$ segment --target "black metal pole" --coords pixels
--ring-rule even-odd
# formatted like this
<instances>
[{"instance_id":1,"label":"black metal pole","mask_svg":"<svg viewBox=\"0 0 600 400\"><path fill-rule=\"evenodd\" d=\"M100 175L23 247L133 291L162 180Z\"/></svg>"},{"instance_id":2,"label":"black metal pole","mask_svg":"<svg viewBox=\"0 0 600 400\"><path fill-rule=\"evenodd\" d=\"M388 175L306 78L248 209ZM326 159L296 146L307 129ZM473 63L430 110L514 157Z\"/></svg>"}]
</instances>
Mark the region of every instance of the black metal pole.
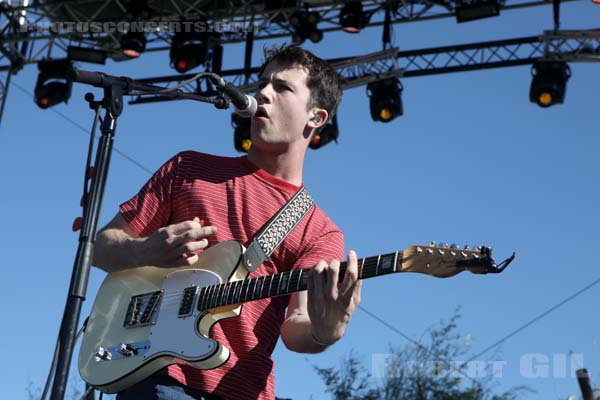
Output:
<instances>
[{"instance_id":1,"label":"black metal pole","mask_svg":"<svg viewBox=\"0 0 600 400\"><path fill-rule=\"evenodd\" d=\"M73 269L69 292L61 325L60 334L58 360L51 393L51 400L63 400L65 392L68 376L82 304L85 299L96 236L97 223L110 162L113 141L116 129L116 121L122 110L122 86L115 85L104 89L105 96L102 102L102 107L106 110L101 129L102 135L99 141L90 192L85 202L83 224L79 238L79 243Z\"/></svg>"},{"instance_id":2,"label":"black metal pole","mask_svg":"<svg viewBox=\"0 0 600 400\"><path fill-rule=\"evenodd\" d=\"M583 368L577 370L576 373L577 378L582 394L583 400L594 400L594 396L589 375L587 369Z\"/></svg>"}]
</instances>

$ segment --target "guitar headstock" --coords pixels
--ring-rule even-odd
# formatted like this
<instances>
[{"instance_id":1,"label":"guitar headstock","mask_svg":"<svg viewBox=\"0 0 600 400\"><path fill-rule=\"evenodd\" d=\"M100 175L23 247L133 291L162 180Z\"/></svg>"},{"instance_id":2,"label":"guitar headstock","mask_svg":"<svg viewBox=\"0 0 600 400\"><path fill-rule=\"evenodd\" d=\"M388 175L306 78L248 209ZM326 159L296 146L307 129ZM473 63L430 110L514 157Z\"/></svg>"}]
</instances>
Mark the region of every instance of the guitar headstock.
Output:
<instances>
[{"instance_id":1,"label":"guitar headstock","mask_svg":"<svg viewBox=\"0 0 600 400\"><path fill-rule=\"evenodd\" d=\"M498 273L503 271L514 258L515 254L508 258L498 265L494 261L491 255L492 251L490 247L480 246L471 249L467 246L460 248L455 245L448 245L445 243L435 243L433 242L428 245L419 245L411 246L403 251L401 268L403 272L414 272L423 273L434 276L444 278L452 276L467 270L477 274Z\"/></svg>"}]
</instances>

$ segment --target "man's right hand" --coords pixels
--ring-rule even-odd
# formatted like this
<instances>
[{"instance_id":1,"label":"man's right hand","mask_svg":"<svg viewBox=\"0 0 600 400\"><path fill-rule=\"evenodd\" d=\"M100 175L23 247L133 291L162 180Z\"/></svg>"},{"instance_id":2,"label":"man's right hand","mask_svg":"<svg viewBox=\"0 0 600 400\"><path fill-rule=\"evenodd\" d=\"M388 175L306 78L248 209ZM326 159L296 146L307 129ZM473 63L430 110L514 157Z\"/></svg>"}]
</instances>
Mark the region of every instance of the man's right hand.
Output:
<instances>
[{"instance_id":1,"label":"man's right hand","mask_svg":"<svg viewBox=\"0 0 600 400\"><path fill-rule=\"evenodd\" d=\"M207 237L216 233L216 227L212 226L203 226L203 222L196 217L191 221L186 221L161 228L147 238L141 239L143 243L140 247L141 252L139 256L142 260L147 260L146 264L161 267L178 267L191 265L198 261L198 255L199 251L207 247L208 243Z\"/></svg>"},{"instance_id":2,"label":"man's right hand","mask_svg":"<svg viewBox=\"0 0 600 400\"><path fill-rule=\"evenodd\" d=\"M198 261L198 252L208 246L207 237L216 233L216 226L203 226L203 222L197 217L192 220L170 225L159 229L150 236L141 238L131 229L120 213L117 214L98 234L95 246L93 264L109 273L125 269L146 266L154 266L168 268L192 265Z\"/></svg>"}]
</instances>

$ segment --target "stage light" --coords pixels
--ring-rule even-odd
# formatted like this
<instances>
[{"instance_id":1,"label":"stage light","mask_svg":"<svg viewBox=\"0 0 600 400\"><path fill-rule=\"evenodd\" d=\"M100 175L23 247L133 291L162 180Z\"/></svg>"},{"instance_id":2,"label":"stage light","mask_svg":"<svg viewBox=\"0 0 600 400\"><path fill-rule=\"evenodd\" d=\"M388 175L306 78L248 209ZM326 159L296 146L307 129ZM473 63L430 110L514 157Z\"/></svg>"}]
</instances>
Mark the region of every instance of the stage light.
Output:
<instances>
[{"instance_id":1,"label":"stage light","mask_svg":"<svg viewBox=\"0 0 600 400\"><path fill-rule=\"evenodd\" d=\"M564 100L566 89L566 83L571 74L569 66L565 62L555 61L538 61L533 64L531 71L533 77L530 88L530 101L544 108L549 107L555 104L562 104Z\"/></svg>"},{"instance_id":2,"label":"stage light","mask_svg":"<svg viewBox=\"0 0 600 400\"><path fill-rule=\"evenodd\" d=\"M98 50L92 48L88 48L73 46L68 46L68 59L72 61L78 61L94 63L99 64L105 64L107 56L106 52Z\"/></svg>"},{"instance_id":3,"label":"stage light","mask_svg":"<svg viewBox=\"0 0 600 400\"><path fill-rule=\"evenodd\" d=\"M146 46L147 40L144 32L134 32L130 31L121 36L121 49L124 55L130 58L136 58L140 56L144 51Z\"/></svg>"},{"instance_id":4,"label":"stage light","mask_svg":"<svg viewBox=\"0 0 600 400\"><path fill-rule=\"evenodd\" d=\"M320 42L323 38L323 32L316 27L321 17L317 12L305 12L299 11L292 15L289 20L291 26L294 27L294 31L292 35L292 40L294 44L301 44L307 39L311 40L314 44Z\"/></svg>"},{"instance_id":5,"label":"stage light","mask_svg":"<svg viewBox=\"0 0 600 400\"><path fill-rule=\"evenodd\" d=\"M326 145L332 141L335 141L336 143L339 136L339 129L337 121L337 116L334 116L321 130L314 134L309 144L310 148L315 150L320 148Z\"/></svg>"},{"instance_id":6,"label":"stage light","mask_svg":"<svg viewBox=\"0 0 600 400\"><path fill-rule=\"evenodd\" d=\"M234 146L237 151L247 153L251 146L251 119L242 117L235 113L231 113L231 122L234 129Z\"/></svg>"},{"instance_id":7,"label":"stage light","mask_svg":"<svg viewBox=\"0 0 600 400\"><path fill-rule=\"evenodd\" d=\"M339 18L340 20L340 24L345 32L352 33L358 33L364 28L365 24L365 14L363 11L362 3L359 1L348 1L341 10Z\"/></svg>"},{"instance_id":8,"label":"stage light","mask_svg":"<svg viewBox=\"0 0 600 400\"><path fill-rule=\"evenodd\" d=\"M370 99L370 108L371 116L374 121L389 122L395 118L403 114L403 109L401 97L403 87L398 78L388 78L383 80L369 83L367 86L367 93Z\"/></svg>"},{"instance_id":9,"label":"stage light","mask_svg":"<svg viewBox=\"0 0 600 400\"><path fill-rule=\"evenodd\" d=\"M170 60L171 66L181 73L186 72L204 63L206 60L208 52L208 47L206 43L206 35L191 32L189 33L186 32L182 33L176 33L173 38L170 50Z\"/></svg>"},{"instance_id":10,"label":"stage light","mask_svg":"<svg viewBox=\"0 0 600 400\"><path fill-rule=\"evenodd\" d=\"M67 59L61 59L57 60L50 60L42 61L38 63L39 74L37 80L34 92L34 101L40 108L44 109L55 105L61 102L67 102L71 94L72 82L66 78L68 73L72 68L72 63Z\"/></svg>"},{"instance_id":11,"label":"stage light","mask_svg":"<svg viewBox=\"0 0 600 400\"><path fill-rule=\"evenodd\" d=\"M463 0L455 7L457 23L472 21L474 20L498 16L500 12L500 6L498 0L469 0L467 1Z\"/></svg>"}]
</instances>

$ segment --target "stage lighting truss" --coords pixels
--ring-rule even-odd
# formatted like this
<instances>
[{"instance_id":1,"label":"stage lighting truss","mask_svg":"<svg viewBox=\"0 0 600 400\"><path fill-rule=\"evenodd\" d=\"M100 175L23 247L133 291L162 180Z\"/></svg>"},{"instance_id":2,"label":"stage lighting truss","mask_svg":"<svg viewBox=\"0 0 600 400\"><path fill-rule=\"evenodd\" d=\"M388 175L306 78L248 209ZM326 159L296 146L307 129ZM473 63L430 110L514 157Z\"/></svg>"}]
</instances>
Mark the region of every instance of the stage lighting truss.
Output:
<instances>
[{"instance_id":1,"label":"stage lighting truss","mask_svg":"<svg viewBox=\"0 0 600 400\"><path fill-rule=\"evenodd\" d=\"M72 69L72 63L65 58L60 60L54 60L42 61L38 63L39 73L34 92L35 96L34 101L40 108L44 109L55 105L61 102L67 102L71 95L72 83L67 77L69 70Z\"/></svg>"},{"instance_id":2,"label":"stage lighting truss","mask_svg":"<svg viewBox=\"0 0 600 400\"><path fill-rule=\"evenodd\" d=\"M172 23L181 25L182 21L194 23L204 23L208 31L220 32L221 44L244 42L251 31L254 41L289 37L297 31L291 22L300 7L294 2L283 0L272 0L257 3L253 0L233 0L229 3L217 2L187 2L176 0L167 3L158 0L136 1L127 2L125 9L121 0L89 0L83 1L47 0L42 2L22 1L0 2L0 24L9 20L16 28L3 30L1 40L4 51L0 58L8 54L13 61L19 55L18 43L27 42L27 54L23 54L25 63L37 63L42 57L53 58L65 58L64 51L70 45L101 50L116 61L127 60L121 49L121 36L127 32L127 24L134 19L137 24L143 25L147 40L146 51L164 51L170 49L173 33L168 27ZM385 9L391 4L386 0L372 0L343 2L338 0L306 1L301 10L309 13L316 12L320 18L316 26L322 34L342 30L340 15L343 8L351 4L362 5L366 27L384 26ZM435 2L416 0L393 2L391 9L391 24L442 18L455 17L457 4L455 0ZM539 6L547 3L534 0L503 0L500 9ZM563 3L583 0L562 0ZM69 20L68 25L59 23ZM77 31L83 27L84 32Z\"/></svg>"}]
</instances>

